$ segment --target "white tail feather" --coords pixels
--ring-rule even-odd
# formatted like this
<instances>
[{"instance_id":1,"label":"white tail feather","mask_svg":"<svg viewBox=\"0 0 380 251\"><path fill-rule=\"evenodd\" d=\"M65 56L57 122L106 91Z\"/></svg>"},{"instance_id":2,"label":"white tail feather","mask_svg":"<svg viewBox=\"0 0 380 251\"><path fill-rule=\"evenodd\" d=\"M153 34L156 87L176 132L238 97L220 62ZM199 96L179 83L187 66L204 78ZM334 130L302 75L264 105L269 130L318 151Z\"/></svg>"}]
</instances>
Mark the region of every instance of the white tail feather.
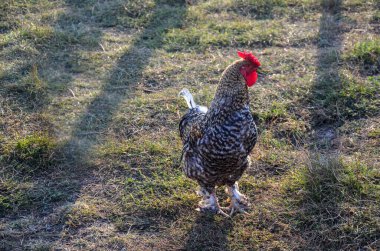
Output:
<instances>
[{"instance_id":1,"label":"white tail feather","mask_svg":"<svg viewBox=\"0 0 380 251\"><path fill-rule=\"evenodd\" d=\"M184 100L185 98L187 104L190 109L195 108L196 108L197 105L196 104L191 93L190 93L188 89L184 88L184 90L183 88L179 94L180 96L184 97Z\"/></svg>"},{"instance_id":2,"label":"white tail feather","mask_svg":"<svg viewBox=\"0 0 380 251\"><path fill-rule=\"evenodd\" d=\"M180 91L179 96L181 96L185 99L187 104L190 109L198 109L200 112L205 113L207 112L208 108L204 106L200 106L196 104L192 95L189 91L189 90L185 88Z\"/></svg>"}]
</instances>

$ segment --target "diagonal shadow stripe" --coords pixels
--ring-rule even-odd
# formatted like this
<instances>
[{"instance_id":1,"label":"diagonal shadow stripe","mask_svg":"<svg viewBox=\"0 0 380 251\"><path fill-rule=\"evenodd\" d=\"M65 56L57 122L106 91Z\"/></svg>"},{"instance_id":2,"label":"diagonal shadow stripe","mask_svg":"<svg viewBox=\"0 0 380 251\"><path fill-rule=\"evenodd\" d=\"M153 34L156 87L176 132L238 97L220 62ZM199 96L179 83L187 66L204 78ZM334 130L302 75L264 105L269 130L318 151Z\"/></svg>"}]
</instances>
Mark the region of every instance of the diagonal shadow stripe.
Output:
<instances>
[{"instance_id":1,"label":"diagonal shadow stripe","mask_svg":"<svg viewBox=\"0 0 380 251\"><path fill-rule=\"evenodd\" d=\"M73 130L72 135L65 148L74 161L80 163L86 162L85 157L96 144L96 142L102 138L101 132L107 129L115 112L119 109L120 104L127 98L133 95L133 87L142 78L142 74L154 52L154 50L162 48L165 32L170 29L180 26L186 10L184 1L167 1L157 0L154 12L147 26L135 40L126 53L120 57L114 68L110 73L108 83L104 84L100 92L88 106L85 113L79 118ZM95 132L90 134L82 133L87 131Z\"/></svg>"},{"instance_id":2,"label":"diagonal shadow stripe","mask_svg":"<svg viewBox=\"0 0 380 251\"><path fill-rule=\"evenodd\" d=\"M143 76L143 72L153 55L155 50L162 48L166 31L181 25L186 11L185 1L167 0L155 0L156 5L151 17L144 29L140 31L140 35L135 38L132 44L116 63L114 68L109 74L109 79L101 88L99 93L88 106L85 111L79 118L73 127L72 133L69 138L61 147L62 159L57 168L48 174L50 178L48 179L52 186L60 186L65 182L65 199L65 208L75 204L80 195L84 186L96 182L91 164L91 151L104 137L100 132L108 128L116 111L120 108L120 104L129 97L133 96L133 89L136 83L140 81ZM62 237L65 226L64 220L51 228L43 227L35 231L25 234L27 240L38 239L42 236L49 235L48 240L51 244L57 242ZM61 219L64 219L68 212L66 209L62 208L62 204L58 203L53 205L49 204L49 209L35 216L36 221L44 222L46 218L53 217L58 214ZM28 244L20 244L17 239L19 237L6 236L8 245L12 245L23 246ZM47 185L43 182L40 184L36 184L35 189L39 189ZM83 132L92 131L96 133L89 135ZM7 246L0 244L0 249Z\"/></svg>"}]
</instances>

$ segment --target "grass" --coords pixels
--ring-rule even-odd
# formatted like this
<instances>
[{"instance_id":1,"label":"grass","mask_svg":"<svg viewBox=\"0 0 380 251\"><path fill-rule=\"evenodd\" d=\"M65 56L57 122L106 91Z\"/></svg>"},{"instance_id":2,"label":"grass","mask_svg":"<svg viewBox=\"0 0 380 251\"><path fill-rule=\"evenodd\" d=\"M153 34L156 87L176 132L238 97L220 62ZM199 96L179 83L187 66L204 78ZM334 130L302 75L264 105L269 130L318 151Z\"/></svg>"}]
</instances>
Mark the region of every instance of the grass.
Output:
<instances>
[{"instance_id":1,"label":"grass","mask_svg":"<svg viewBox=\"0 0 380 251\"><path fill-rule=\"evenodd\" d=\"M90 250L255 250L374 250L379 247L379 155L379 42L377 1L346 0L302 1L285 0L255 1L248 0L230 1L200 0L196 1L152 0L134 1L14 0L0 3L0 234L2 238L0 249L15 250L85 249ZM195 193L197 185L182 174L179 161L182 146L178 136L178 122L186 110L185 103L176 95L184 87L190 88L197 102L206 106L211 103L221 73L236 57L236 49L253 51L261 61L263 68L258 82L250 91L251 109L259 130L259 140L251 155L252 166L240 181L241 190L253 202L249 215L237 215L231 219L199 213L195 209L199 199ZM227 205L224 188L217 188L217 194L222 205Z\"/></svg>"},{"instance_id":2,"label":"grass","mask_svg":"<svg viewBox=\"0 0 380 251\"><path fill-rule=\"evenodd\" d=\"M379 77L368 77L367 80L361 83L355 82L355 80L347 80L343 81L343 87L338 96L341 98L341 105L342 109L346 116L350 117L367 116L373 116L378 115L378 111L377 107L379 107L378 98L380 88L380 84Z\"/></svg>"},{"instance_id":3,"label":"grass","mask_svg":"<svg viewBox=\"0 0 380 251\"><path fill-rule=\"evenodd\" d=\"M54 139L48 136L41 133L42 134L35 134L29 135L16 141L14 146L10 149L5 151L5 154L8 154L10 159L15 161L19 163L19 167L27 172L35 172L39 170L43 170L47 168L52 165L55 159L56 149L57 148L56 143ZM20 166L24 166L23 168Z\"/></svg>"},{"instance_id":4,"label":"grass","mask_svg":"<svg viewBox=\"0 0 380 251\"><path fill-rule=\"evenodd\" d=\"M352 53L352 58L355 59L359 60L363 62L363 64L371 65L372 64L376 65L379 53L379 43L378 39L373 41L366 41L356 44Z\"/></svg>"},{"instance_id":5,"label":"grass","mask_svg":"<svg viewBox=\"0 0 380 251\"><path fill-rule=\"evenodd\" d=\"M284 183L284 193L292 199L286 202L291 210L291 219L295 220L295 224L305 235L309 235L311 242L316 244L325 243L325 248L335 248L339 246L347 248L353 248L364 246L372 240L377 238L378 219L377 212L379 209L375 202L379 200L379 173L378 169L372 166L368 166L358 161L345 162L335 157L328 157L320 156L311 158L309 164L291 173L288 178L289 180ZM361 210L369 203L368 210ZM318 232L322 234L315 234Z\"/></svg>"}]
</instances>

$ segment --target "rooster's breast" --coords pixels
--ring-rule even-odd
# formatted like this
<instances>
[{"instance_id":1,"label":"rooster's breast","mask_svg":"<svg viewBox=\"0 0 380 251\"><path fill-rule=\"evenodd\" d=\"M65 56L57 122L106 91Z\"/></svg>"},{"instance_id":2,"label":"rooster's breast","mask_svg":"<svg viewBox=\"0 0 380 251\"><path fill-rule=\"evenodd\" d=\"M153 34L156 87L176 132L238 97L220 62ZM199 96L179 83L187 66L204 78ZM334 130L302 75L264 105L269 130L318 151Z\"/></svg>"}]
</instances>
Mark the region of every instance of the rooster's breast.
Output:
<instances>
[{"instance_id":1,"label":"rooster's breast","mask_svg":"<svg viewBox=\"0 0 380 251\"><path fill-rule=\"evenodd\" d=\"M256 142L256 127L249 109L245 109L235 112L228 116L226 118L223 122L212 125L207 129L205 136L200 143L200 152L207 165L213 168L220 168L223 166L239 165L241 163L245 163L247 157L253 148Z\"/></svg>"}]
</instances>

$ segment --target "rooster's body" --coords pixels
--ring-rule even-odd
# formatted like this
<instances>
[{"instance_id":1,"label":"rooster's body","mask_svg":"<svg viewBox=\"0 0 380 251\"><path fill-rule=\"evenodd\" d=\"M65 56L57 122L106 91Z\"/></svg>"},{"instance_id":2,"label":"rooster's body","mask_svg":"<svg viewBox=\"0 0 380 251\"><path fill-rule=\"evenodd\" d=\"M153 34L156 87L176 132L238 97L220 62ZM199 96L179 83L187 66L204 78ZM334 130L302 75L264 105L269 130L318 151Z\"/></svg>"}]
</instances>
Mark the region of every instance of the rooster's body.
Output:
<instances>
[{"instance_id":1,"label":"rooster's body","mask_svg":"<svg viewBox=\"0 0 380 251\"><path fill-rule=\"evenodd\" d=\"M209 109L196 105L192 96L187 89L182 90L180 94L185 98L190 109L183 117L179 125L180 135L184 145L183 152L183 170L188 177L197 181L201 187L201 193L204 197L200 204L202 210L210 210L223 213L220 209L215 194L215 186L219 186L226 185L231 198L231 214L235 210L241 211L247 204L246 198L238 190L237 182L249 165L249 155L256 142L257 133L255 124L249 108L248 85L243 81L247 82L247 77L243 75L242 68L247 67L252 70L250 61L246 60L239 60L232 64L224 71L215 96Z\"/></svg>"}]
</instances>

